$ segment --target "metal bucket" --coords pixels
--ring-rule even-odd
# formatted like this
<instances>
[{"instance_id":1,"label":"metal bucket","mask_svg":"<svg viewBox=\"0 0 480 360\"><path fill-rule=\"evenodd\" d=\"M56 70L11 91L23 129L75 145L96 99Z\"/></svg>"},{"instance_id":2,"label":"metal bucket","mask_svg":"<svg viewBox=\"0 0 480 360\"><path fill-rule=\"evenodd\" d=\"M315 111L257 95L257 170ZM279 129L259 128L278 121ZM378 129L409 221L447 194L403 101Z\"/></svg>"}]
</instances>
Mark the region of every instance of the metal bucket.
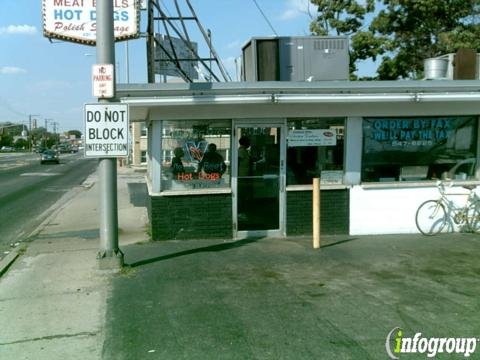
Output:
<instances>
[{"instance_id":1,"label":"metal bucket","mask_svg":"<svg viewBox=\"0 0 480 360\"><path fill-rule=\"evenodd\" d=\"M447 78L448 63L448 59L440 58L430 58L425 60L424 61L424 78L428 80L443 79Z\"/></svg>"}]
</instances>

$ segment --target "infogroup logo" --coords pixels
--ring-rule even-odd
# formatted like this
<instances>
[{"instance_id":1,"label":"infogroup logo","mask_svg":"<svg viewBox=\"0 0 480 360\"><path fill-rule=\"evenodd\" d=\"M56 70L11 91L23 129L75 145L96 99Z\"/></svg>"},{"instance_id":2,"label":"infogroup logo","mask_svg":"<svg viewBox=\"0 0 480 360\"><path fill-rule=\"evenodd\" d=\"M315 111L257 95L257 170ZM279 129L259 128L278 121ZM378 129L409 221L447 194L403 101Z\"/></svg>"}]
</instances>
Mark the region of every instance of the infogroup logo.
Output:
<instances>
[{"instance_id":1,"label":"infogroup logo","mask_svg":"<svg viewBox=\"0 0 480 360\"><path fill-rule=\"evenodd\" d=\"M400 354L426 354L427 358L432 358L441 353L454 354L463 355L466 359L475 352L477 344L480 340L477 338L430 338L422 337L422 334L418 332L412 337L405 337L401 328L395 327L388 333L385 344L387 353L390 358L395 360L399 359Z\"/></svg>"}]
</instances>

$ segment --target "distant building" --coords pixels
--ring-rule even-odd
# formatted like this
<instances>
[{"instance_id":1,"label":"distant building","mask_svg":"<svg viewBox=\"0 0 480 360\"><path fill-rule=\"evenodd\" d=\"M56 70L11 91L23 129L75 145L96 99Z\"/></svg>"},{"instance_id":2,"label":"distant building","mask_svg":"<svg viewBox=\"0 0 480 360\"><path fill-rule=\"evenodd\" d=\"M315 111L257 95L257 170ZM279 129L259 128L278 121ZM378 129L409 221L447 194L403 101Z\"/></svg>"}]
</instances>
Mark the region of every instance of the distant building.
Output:
<instances>
[{"instance_id":1,"label":"distant building","mask_svg":"<svg viewBox=\"0 0 480 360\"><path fill-rule=\"evenodd\" d=\"M132 141L131 146L131 165L137 167L146 167L147 163L147 152L148 144L147 146L148 129L145 122L135 122L131 124L131 137Z\"/></svg>"}]
</instances>

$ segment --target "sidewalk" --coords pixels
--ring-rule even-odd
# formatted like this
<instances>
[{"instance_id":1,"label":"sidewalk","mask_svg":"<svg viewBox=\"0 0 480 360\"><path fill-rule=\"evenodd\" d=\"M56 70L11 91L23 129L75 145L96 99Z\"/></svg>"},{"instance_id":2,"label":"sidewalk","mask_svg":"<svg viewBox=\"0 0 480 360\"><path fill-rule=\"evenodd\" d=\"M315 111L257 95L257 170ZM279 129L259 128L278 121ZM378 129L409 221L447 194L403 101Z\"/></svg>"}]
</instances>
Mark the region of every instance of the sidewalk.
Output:
<instances>
[{"instance_id":1,"label":"sidewalk","mask_svg":"<svg viewBox=\"0 0 480 360\"><path fill-rule=\"evenodd\" d=\"M0 281L0 359L110 359L114 360L173 359L387 359L386 337L393 328L400 327L405 336L412 337L419 331L423 337L460 338L480 338L480 318L478 314L480 236L469 234L443 234L433 237L411 235L322 237L322 250L313 250L310 237L280 239L258 238L237 241L207 240L148 242L145 230L146 213L141 192L143 176L121 167L118 176L120 243L127 264L120 273L98 271L96 256L99 247L96 178L92 177L42 226L24 254L20 256ZM427 358L426 354L396 354L405 359ZM436 358L465 358L462 354L443 354ZM479 346L470 358L479 358Z\"/></svg>"},{"instance_id":2,"label":"sidewalk","mask_svg":"<svg viewBox=\"0 0 480 360\"><path fill-rule=\"evenodd\" d=\"M92 175L82 186L67 194L58 202L62 205L33 233L32 242L28 242L26 252L18 258L0 281L0 359L100 359L104 338L105 312L111 274L104 271L99 271L96 257L99 247L98 220L98 189L96 175ZM146 228L147 215L145 207L134 207L131 203L131 187L143 181L143 174L135 173L127 168L118 168L118 197L120 246L148 239Z\"/></svg>"}]
</instances>

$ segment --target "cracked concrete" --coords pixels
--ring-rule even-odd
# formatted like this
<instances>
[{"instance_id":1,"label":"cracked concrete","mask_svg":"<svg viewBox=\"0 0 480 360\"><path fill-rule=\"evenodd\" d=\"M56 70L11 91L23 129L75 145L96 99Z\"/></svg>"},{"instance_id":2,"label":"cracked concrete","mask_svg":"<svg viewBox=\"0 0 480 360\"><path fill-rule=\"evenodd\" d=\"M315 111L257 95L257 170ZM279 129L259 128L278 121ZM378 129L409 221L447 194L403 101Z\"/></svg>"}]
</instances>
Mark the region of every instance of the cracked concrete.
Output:
<instances>
[{"instance_id":1,"label":"cracked concrete","mask_svg":"<svg viewBox=\"0 0 480 360\"><path fill-rule=\"evenodd\" d=\"M29 246L26 254L17 261L1 282L0 291L0 328L4 330L0 334L0 359L56 359L55 354L62 354L57 359L99 359L103 341L103 327L105 315L105 301L108 291L108 278L96 269L96 248L94 244L87 250L80 248L85 245L78 238L76 248L66 251L56 249L56 243L45 244L46 240L38 239Z\"/></svg>"}]
</instances>

